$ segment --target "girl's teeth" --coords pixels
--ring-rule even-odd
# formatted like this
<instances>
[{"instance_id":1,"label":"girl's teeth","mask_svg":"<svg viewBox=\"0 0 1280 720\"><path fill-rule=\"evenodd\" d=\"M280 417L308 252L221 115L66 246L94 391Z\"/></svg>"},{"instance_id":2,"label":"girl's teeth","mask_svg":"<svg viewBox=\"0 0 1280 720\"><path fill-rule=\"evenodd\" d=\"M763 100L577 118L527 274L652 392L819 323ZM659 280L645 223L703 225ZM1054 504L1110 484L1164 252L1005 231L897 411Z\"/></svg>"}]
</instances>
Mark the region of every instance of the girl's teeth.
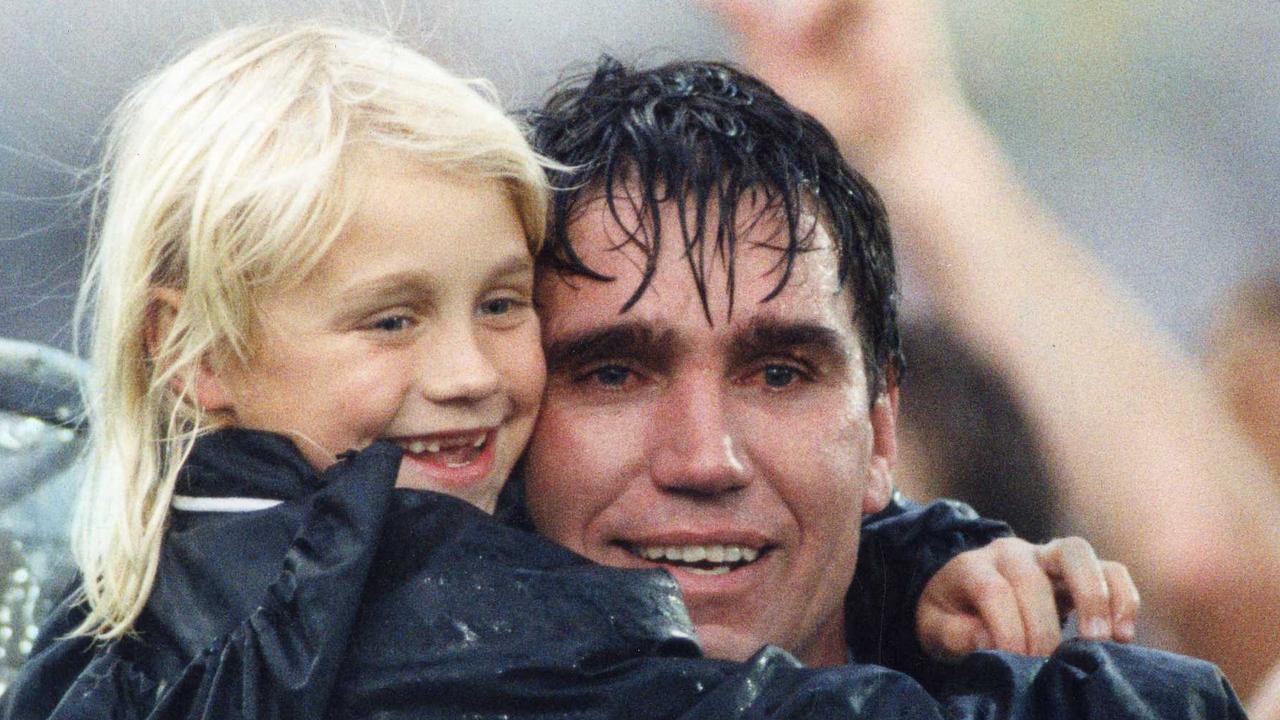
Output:
<instances>
[{"instance_id":1,"label":"girl's teeth","mask_svg":"<svg viewBox=\"0 0 1280 720\"><path fill-rule=\"evenodd\" d=\"M405 446L408 451L414 454L421 454L425 452L432 453L437 453L441 451L443 444L439 441L429 441L415 440L410 442ZM481 434L470 446L478 450L483 447L487 439L487 434Z\"/></svg>"}]
</instances>

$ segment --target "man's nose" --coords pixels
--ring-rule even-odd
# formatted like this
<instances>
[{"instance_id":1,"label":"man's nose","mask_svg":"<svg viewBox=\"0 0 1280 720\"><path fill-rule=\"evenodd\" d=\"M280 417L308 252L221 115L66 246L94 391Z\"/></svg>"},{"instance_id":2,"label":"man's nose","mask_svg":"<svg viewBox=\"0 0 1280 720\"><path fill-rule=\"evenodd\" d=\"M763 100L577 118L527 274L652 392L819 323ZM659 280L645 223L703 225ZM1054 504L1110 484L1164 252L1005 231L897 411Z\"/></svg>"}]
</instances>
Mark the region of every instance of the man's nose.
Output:
<instances>
[{"instance_id":1,"label":"man's nose","mask_svg":"<svg viewBox=\"0 0 1280 720\"><path fill-rule=\"evenodd\" d=\"M745 487L749 482L749 470L740 449L724 389L717 378L708 373L689 381L675 383L663 389L656 414L651 420L650 475L655 485L670 491L704 495L722 493Z\"/></svg>"},{"instance_id":2,"label":"man's nose","mask_svg":"<svg viewBox=\"0 0 1280 720\"><path fill-rule=\"evenodd\" d=\"M443 404L476 402L492 396L501 388L501 375L485 348L478 340L473 328L465 326L449 328L425 340L431 347L423 355L419 372L423 395L430 401Z\"/></svg>"}]
</instances>

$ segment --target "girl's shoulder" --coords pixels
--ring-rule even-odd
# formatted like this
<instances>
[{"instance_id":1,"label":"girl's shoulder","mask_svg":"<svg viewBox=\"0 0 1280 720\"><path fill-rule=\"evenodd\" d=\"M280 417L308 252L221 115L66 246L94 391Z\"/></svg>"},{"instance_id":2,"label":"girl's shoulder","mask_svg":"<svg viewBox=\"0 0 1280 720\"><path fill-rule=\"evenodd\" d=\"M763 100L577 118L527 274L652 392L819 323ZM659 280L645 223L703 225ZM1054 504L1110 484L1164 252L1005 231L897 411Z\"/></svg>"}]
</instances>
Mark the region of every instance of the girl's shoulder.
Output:
<instances>
[{"instance_id":1,"label":"girl's shoulder","mask_svg":"<svg viewBox=\"0 0 1280 720\"><path fill-rule=\"evenodd\" d=\"M7 720L100 716L127 718L153 703L160 682L121 654L128 646L137 641L133 638L103 643L86 636L71 634L86 617L87 611L79 599L78 583L63 598L44 620L31 654L0 701L0 718Z\"/></svg>"},{"instance_id":2,"label":"girl's shoulder","mask_svg":"<svg viewBox=\"0 0 1280 720\"><path fill-rule=\"evenodd\" d=\"M378 448L342 462L326 473L317 490L250 512L175 511L161 547L159 570L147 604L127 637L106 643L65 636L85 615L69 598L46 622L45 642L27 663L5 700L3 718L137 717L225 718L255 707L276 708L280 717L323 717L376 547L399 459L393 448Z\"/></svg>"},{"instance_id":3,"label":"girl's shoulder","mask_svg":"<svg viewBox=\"0 0 1280 720\"><path fill-rule=\"evenodd\" d=\"M266 512L231 516L177 513L162 545L160 565L151 595L129 634L109 642L72 634L88 614L80 596L78 581L44 619L32 651L0 702L0 718L146 717L176 685L202 685L202 676L211 671L238 628L263 607L271 585L281 574L285 554L299 526L301 511L297 503L287 503Z\"/></svg>"}]
</instances>

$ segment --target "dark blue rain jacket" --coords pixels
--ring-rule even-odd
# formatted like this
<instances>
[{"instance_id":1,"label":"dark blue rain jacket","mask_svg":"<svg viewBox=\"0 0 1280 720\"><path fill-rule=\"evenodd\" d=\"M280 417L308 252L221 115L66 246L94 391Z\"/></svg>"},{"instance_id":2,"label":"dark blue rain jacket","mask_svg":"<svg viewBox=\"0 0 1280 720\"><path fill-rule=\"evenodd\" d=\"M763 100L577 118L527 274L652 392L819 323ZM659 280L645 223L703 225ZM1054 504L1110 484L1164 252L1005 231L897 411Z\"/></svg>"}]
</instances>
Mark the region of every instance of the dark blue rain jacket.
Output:
<instances>
[{"instance_id":1,"label":"dark blue rain jacket","mask_svg":"<svg viewBox=\"0 0 1280 720\"><path fill-rule=\"evenodd\" d=\"M1054 718L1058 717L1181 718L1244 717L1218 671L1205 663L1138 648L1085 643L1069 643L1048 660L981 652L963 663L917 679L878 665L855 663L838 668L807 669L781 650L765 647L747 664L703 659L674 583L666 573L625 571L596 566L532 534L500 524L464 502L439 494L393 489L401 451L385 442L347 458L317 477L285 437L231 429L202 438L185 469L179 491L186 495L267 497L284 501L272 508L248 513L175 513L164 543L158 580L133 635L106 645L64 636L83 615L69 598L50 617L24 670L0 703L1 718L506 718ZM972 539L955 507L939 506L877 518L879 563L894 562L912 542L930 549L920 567L937 566L939 547L960 551ZM873 652L886 656L884 633L868 631ZM849 608L874 607L878 600L850 600Z\"/></svg>"}]
</instances>

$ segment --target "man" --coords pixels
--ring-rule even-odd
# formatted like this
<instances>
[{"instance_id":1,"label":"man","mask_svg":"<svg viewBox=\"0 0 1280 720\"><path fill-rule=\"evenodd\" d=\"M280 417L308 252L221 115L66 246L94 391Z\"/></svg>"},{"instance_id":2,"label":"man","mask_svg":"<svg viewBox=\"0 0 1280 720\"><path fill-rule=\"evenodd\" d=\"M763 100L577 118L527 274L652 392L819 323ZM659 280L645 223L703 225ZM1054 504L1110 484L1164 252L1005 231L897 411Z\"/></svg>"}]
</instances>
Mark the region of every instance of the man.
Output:
<instances>
[{"instance_id":1,"label":"man","mask_svg":"<svg viewBox=\"0 0 1280 720\"><path fill-rule=\"evenodd\" d=\"M898 378L902 371L896 328L896 283L885 215L873 189L845 165L830 134L753 78L716 63L684 63L636 73L607 58L592 77L562 88L534 119L535 146L568 168L560 175L538 287L548 365L548 390L525 468L528 511L538 530L597 563L634 568L665 567L676 578L705 649L709 655L741 660L766 643L782 646L810 665L836 665L848 661L861 617L846 613L845 594L854 576L861 518L884 509L891 497ZM1018 706L1027 696L1079 710L1070 692L1038 696L1061 679L1103 668L1104 681L1124 680L1142 707L1167 708L1181 690L1146 669L1144 651L1074 645L1042 667L1027 658L985 656L925 681L961 706L981 697ZM1152 666L1191 678L1186 687L1214 685L1201 668L1158 655ZM1046 580L1033 558L1023 555L1010 576ZM1013 604L1015 614L1034 616L1037 609ZM1128 703L1120 693L1101 702Z\"/></svg>"},{"instance_id":2,"label":"man","mask_svg":"<svg viewBox=\"0 0 1280 720\"><path fill-rule=\"evenodd\" d=\"M897 344L895 279L887 226L874 190L844 165L834 144L816 121L795 112L761 84L721 66L689 64L639 74L607 61L587 84L565 90L536 118L535 133L541 149L575 169L555 184L575 189L557 195L539 292L549 373L547 400L527 459L529 512L540 531L598 562L625 567L665 566L675 574L709 654L742 660L765 643L778 644L811 664L836 664L845 660L844 596L854 574L861 518L885 508L891 491L898 376L903 365ZM1021 637L1013 649L1047 653L1057 641L1035 627L1040 642L1028 648ZM1033 577L1040 572L1026 557L1014 576Z\"/></svg>"}]
</instances>

